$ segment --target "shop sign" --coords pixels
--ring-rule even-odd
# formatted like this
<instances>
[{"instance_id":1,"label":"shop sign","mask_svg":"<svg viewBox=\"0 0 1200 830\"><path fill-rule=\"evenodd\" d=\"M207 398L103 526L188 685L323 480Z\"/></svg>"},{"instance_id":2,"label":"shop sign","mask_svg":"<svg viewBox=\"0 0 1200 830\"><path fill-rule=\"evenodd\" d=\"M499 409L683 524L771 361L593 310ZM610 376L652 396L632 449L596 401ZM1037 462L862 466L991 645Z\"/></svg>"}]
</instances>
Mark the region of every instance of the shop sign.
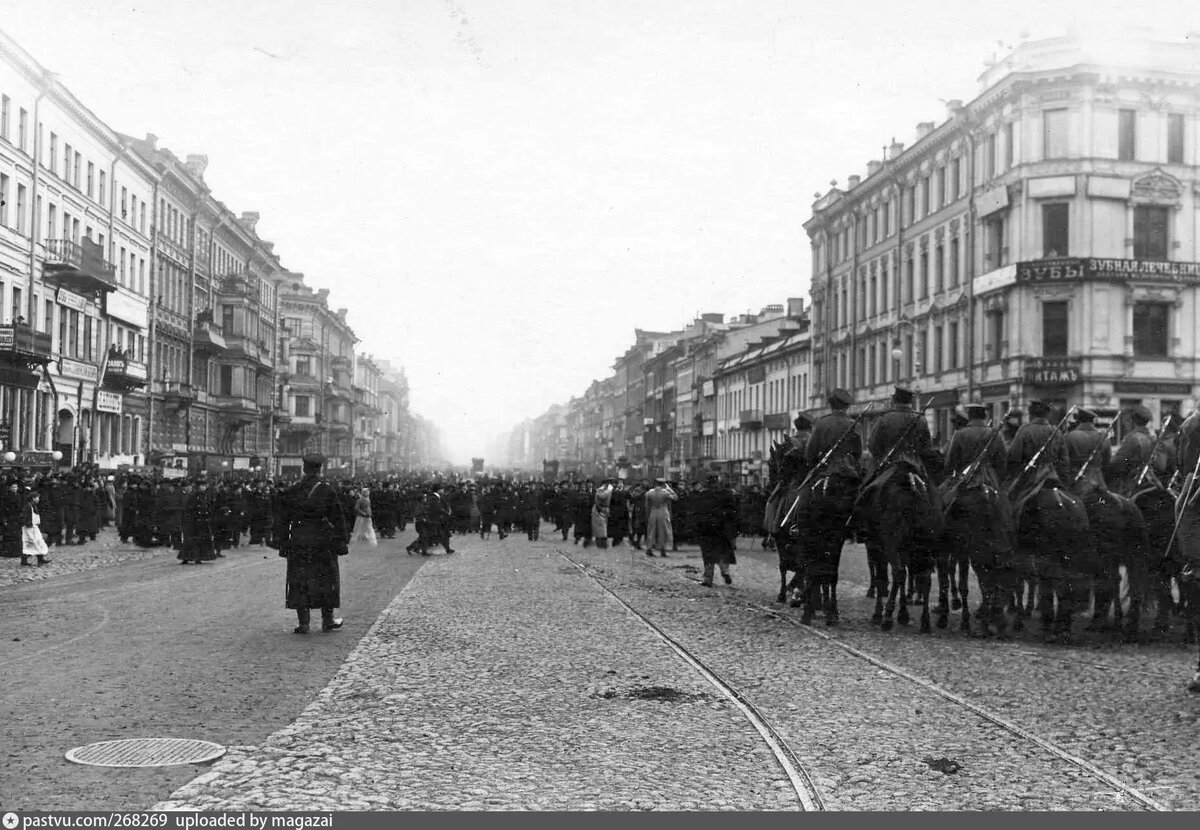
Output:
<instances>
[{"instance_id":1,"label":"shop sign","mask_svg":"<svg viewBox=\"0 0 1200 830\"><path fill-rule=\"evenodd\" d=\"M104 390L99 390L97 395L96 404L96 410L100 412L105 412L117 414L121 414L122 410L122 395Z\"/></svg>"},{"instance_id":2,"label":"shop sign","mask_svg":"<svg viewBox=\"0 0 1200 830\"><path fill-rule=\"evenodd\" d=\"M984 398L997 397L1007 397L1010 393L1012 385L1008 382L997 383L979 387L978 390L979 395Z\"/></svg>"},{"instance_id":3,"label":"shop sign","mask_svg":"<svg viewBox=\"0 0 1200 830\"><path fill-rule=\"evenodd\" d=\"M0 349L13 349L15 342L15 336L13 327L9 326L0 327Z\"/></svg>"},{"instance_id":4,"label":"shop sign","mask_svg":"<svg viewBox=\"0 0 1200 830\"><path fill-rule=\"evenodd\" d=\"M1073 384L1078 382L1081 368L1081 361L1077 358L1034 358L1026 361L1024 373L1024 379L1026 383L1036 385L1052 385Z\"/></svg>"},{"instance_id":5,"label":"shop sign","mask_svg":"<svg viewBox=\"0 0 1200 830\"><path fill-rule=\"evenodd\" d=\"M82 296L65 289L60 288L57 292L56 300L58 304L70 309L82 312L85 311L89 304L88 300Z\"/></svg>"},{"instance_id":6,"label":"shop sign","mask_svg":"<svg viewBox=\"0 0 1200 830\"><path fill-rule=\"evenodd\" d=\"M97 382L99 375L99 368L94 364L79 361L63 357L59 360L59 373L64 376L77 378Z\"/></svg>"},{"instance_id":7,"label":"shop sign","mask_svg":"<svg viewBox=\"0 0 1200 830\"><path fill-rule=\"evenodd\" d=\"M1134 279L1164 280L1173 282L1200 283L1200 263L1103 258L1052 258L1040 260L1020 262L1017 267L1017 282L1052 282L1085 280L1104 281L1122 281Z\"/></svg>"},{"instance_id":8,"label":"shop sign","mask_svg":"<svg viewBox=\"0 0 1200 830\"><path fill-rule=\"evenodd\" d=\"M1165 382L1161 383L1130 381L1117 381L1113 384L1115 393L1121 393L1145 395L1167 395L1190 396L1193 387L1187 383L1173 383Z\"/></svg>"},{"instance_id":9,"label":"shop sign","mask_svg":"<svg viewBox=\"0 0 1200 830\"><path fill-rule=\"evenodd\" d=\"M116 290L106 295L105 300L105 313L109 316L145 330L148 324L148 308L145 300L132 297Z\"/></svg>"},{"instance_id":10,"label":"shop sign","mask_svg":"<svg viewBox=\"0 0 1200 830\"><path fill-rule=\"evenodd\" d=\"M715 393L715 388L714 381L710 380L703 381L702 391L703 397L712 397ZM1 342L0 345L4 345Z\"/></svg>"}]
</instances>

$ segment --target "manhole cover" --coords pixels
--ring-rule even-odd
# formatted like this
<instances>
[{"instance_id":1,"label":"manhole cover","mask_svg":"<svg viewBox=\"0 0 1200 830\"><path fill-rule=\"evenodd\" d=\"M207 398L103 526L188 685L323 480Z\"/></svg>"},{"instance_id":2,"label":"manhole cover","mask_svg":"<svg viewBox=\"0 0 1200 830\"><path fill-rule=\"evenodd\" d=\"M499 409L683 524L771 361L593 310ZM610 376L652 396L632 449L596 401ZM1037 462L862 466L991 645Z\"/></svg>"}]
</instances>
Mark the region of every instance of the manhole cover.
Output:
<instances>
[{"instance_id":1,"label":"manhole cover","mask_svg":"<svg viewBox=\"0 0 1200 830\"><path fill-rule=\"evenodd\" d=\"M79 764L113 767L150 767L197 763L211 761L225 754L226 748L215 743L199 740L175 738L142 738L101 742L74 748L66 753L66 759Z\"/></svg>"}]
</instances>

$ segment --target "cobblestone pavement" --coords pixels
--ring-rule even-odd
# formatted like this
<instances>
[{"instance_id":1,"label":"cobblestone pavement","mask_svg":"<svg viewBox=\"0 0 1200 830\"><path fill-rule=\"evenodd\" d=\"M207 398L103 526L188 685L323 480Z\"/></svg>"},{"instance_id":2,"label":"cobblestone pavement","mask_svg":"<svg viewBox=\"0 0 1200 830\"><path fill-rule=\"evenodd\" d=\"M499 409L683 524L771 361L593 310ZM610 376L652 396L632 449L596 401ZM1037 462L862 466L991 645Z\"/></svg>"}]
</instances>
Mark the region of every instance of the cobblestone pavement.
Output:
<instances>
[{"instance_id":1,"label":"cobblestone pavement","mask_svg":"<svg viewBox=\"0 0 1200 830\"><path fill-rule=\"evenodd\" d=\"M778 578L774 554L740 552L733 587L704 588L682 576L696 574L701 564L694 548L653 561L631 548L588 550L548 538L536 543L512 536L504 542L456 537L456 554L430 562L384 612L330 684L297 721L256 747L238 747L156 809L539 809L791 810L799 805L784 773L744 716L601 587L558 554L578 562L751 701L809 769L828 809L1143 810L1128 794L954 702L749 605L772 606ZM1197 700L1165 677L1189 661L1179 649L1088 654L1099 670L1064 661L1052 647L970 641L949 630L925 638L905 628L887 634L871 627L852 548L843 561L842 626L831 630L840 641L881 657L997 713L1175 810L1200 806L1200 783L1190 769L1197 752Z\"/></svg>"},{"instance_id":2,"label":"cobblestone pavement","mask_svg":"<svg viewBox=\"0 0 1200 830\"><path fill-rule=\"evenodd\" d=\"M46 565L21 566L19 557L0 558L0 588L24 582L43 580L117 564L132 560L154 559L165 556L174 556L177 551L164 547L144 549L132 544L122 544L114 528L106 528L101 530L96 540L80 545L50 547Z\"/></svg>"},{"instance_id":3,"label":"cobblestone pavement","mask_svg":"<svg viewBox=\"0 0 1200 830\"><path fill-rule=\"evenodd\" d=\"M634 617L545 544L514 537L504 542L456 537L456 553L429 562L387 608L319 698L295 722L258 747L238 749L154 809L280 809L771 810L796 810L798 799L767 746L733 706Z\"/></svg>"}]
</instances>

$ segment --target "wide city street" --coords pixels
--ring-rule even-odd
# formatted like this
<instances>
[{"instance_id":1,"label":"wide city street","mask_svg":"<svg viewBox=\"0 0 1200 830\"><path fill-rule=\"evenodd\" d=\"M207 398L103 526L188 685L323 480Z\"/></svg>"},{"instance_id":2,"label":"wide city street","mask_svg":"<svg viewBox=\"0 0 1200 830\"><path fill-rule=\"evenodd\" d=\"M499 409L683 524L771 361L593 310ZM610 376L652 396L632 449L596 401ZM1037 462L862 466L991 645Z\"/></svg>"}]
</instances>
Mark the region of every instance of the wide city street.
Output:
<instances>
[{"instance_id":1,"label":"wide city street","mask_svg":"<svg viewBox=\"0 0 1200 830\"><path fill-rule=\"evenodd\" d=\"M293 635L294 617L282 607L283 563L270 548L243 547L208 565L179 566L171 552L119 548L113 539L58 555L42 572L0 559L0 591L10 622L0 653L7 668L0 739L0 799L7 809L326 809L877 810L889 809L1192 810L1200 808L1198 705L1185 689L1194 657L1177 632L1166 644L1122 645L1088 634L1075 647L1044 646L1028 630L1011 642L968 639L952 625L921 636L915 623L885 633L871 624L863 549L848 545L842 565L840 626L800 626L795 609L774 602L779 583L775 555L742 538L731 585L701 586L699 550L687 546L663 559L629 548L583 549L543 525L541 539L455 536L453 555L407 556L412 530L374 548L356 547L342 560L344 629ZM226 745L229 752L212 764L129 770L73 765L63 753L81 744L130 737L194 737Z\"/></svg>"}]
</instances>

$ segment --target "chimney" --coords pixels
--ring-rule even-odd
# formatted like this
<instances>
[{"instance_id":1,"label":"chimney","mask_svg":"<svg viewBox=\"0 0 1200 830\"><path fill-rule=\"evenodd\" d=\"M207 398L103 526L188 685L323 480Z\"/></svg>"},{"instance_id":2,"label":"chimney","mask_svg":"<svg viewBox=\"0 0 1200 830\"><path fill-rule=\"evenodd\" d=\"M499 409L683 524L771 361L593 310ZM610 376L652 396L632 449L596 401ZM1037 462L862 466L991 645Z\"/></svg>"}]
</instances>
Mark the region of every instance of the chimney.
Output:
<instances>
[{"instance_id":1,"label":"chimney","mask_svg":"<svg viewBox=\"0 0 1200 830\"><path fill-rule=\"evenodd\" d=\"M900 156L904 152L905 146L902 142L898 142L893 140L889 148L889 159L894 160Z\"/></svg>"},{"instance_id":2,"label":"chimney","mask_svg":"<svg viewBox=\"0 0 1200 830\"><path fill-rule=\"evenodd\" d=\"M922 122L917 124L916 131L917 129L917 140L919 141L929 135L934 130L934 122Z\"/></svg>"},{"instance_id":3,"label":"chimney","mask_svg":"<svg viewBox=\"0 0 1200 830\"><path fill-rule=\"evenodd\" d=\"M803 298L788 298L787 303L789 317L802 317L805 312L805 304Z\"/></svg>"},{"instance_id":4,"label":"chimney","mask_svg":"<svg viewBox=\"0 0 1200 830\"><path fill-rule=\"evenodd\" d=\"M852 190L860 184L861 178L859 175L850 175L848 178L848 190Z\"/></svg>"},{"instance_id":5,"label":"chimney","mask_svg":"<svg viewBox=\"0 0 1200 830\"><path fill-rule=\"evenodd\" d=\"M203 181L204 173L208 164L208 156L201 154L188 154L185 165L189 173L201 181Z\"/></svg>"},{"instance_id":6,"label":"chimney","mask_svg":"<svg viewBox=\"0 0 1200 830\"><path fill-rule=\"evenodd\" d=\"M149 145L151 150L157 150L157 142L158 138L155 134L151 133L146 133L145 142Z\"/></svg>"},{"instance_id":7,"label":"chimney","mask_svg":"<svg viewBox=\"0 0 1200 830\"><path fill-rule=\"evenodd\" d=\"M946 102L947 116L952 118L959 114L963 106L962 99L952 99Z\"/></svg>"},{"instance_id":8,"label":"chimney","mask_svg":"<svg viewBox=\"0 0 1200 830\"><path fill-rule=\"evenodd\" d=\"M319 298L324 299L328 297L330 290L326 288L323 288L318 290L317 294Z\"/></svg>"},{"instance_id":9,"label":"chimney","mask_svg":"<svg viewBox=\"0 0 1200 830\"><path fill-rule=\"evenodd\" d=\"M344 320L348 312L348 308L339 308L336 312L338 316Z\"/></svg>"},{"instance_id":10,"label":"chimney","mask_svg":"<svg viewBox=\"0 0 1200 830\"><path fill-rule=\"evenodd\" d=\"M878 160L872 160L867 162L867 173L868 177L875 175L883 166L883 162Z\"/></svg>"},{"instance_id":11,"label":"chimney","mask_svg":"<svg viewBox=\"0 0 1200 830\"><path fill-rule=\"evenodd\" d=\"M260 213L255 211L242 211L240 221L243 226L253 233L255 230L256 225L260 218Z\"/></svg>"}]
</instances>

